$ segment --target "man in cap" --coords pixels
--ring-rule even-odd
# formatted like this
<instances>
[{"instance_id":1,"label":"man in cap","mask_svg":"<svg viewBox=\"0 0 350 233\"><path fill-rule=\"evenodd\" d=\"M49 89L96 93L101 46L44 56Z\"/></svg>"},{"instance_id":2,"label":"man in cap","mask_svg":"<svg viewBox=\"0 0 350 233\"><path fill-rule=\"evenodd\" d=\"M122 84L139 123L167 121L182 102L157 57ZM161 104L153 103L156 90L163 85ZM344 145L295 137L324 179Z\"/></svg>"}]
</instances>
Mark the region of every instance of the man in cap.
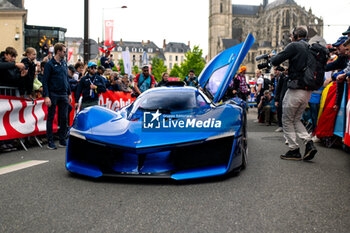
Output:
<instances>
[{"instance_id":1,"label":"man in cap","mask_svg":"<svg viewBox=\"0 0 350 233\"><path fill-rule=\"evenodd\" d=\"M154 75L150 75L148 66L144 66L142 69L142 73L137 74L134 81L135 84L134 87L136 94L139 95L145 91L149 89L154 87L156 82L153 76Z\"/></svg>"},{"instance_id":2,"label":"man in cap","mask_svg":"<svg viewBox=\"0 0 350 233\"><path fill-rule=\"evenodd\" d=\"M104 56L101 57L100 61L102 66L103 66L107 69L112 69L115 65L113 61L113 54L110 53L110 51L107 51Z\"/></svg>"},{"instance_id":3,"label":"man in cap","mask_svg":"<svg viewBox=\"0 0 350 233\"><path fill-rule=\"evenodd\" d=\"M346 74L350 74L350 64L349 60L350 52L350 39L346 37L344 38L347 38L344 43L343 41L342 44L337 47L337 48L337 52L339 50L342 54L343 59L344 57L344 62L340 64L342 68L345 65L345 68L341 69L341 68L338 68L342 70L336 73L334 73L332 78L336 78L337 83L336 102L334 106L332 107L336 110L338 110L341 104L344 88L344 81L346 76L349 76ZM335 61L331 63L335 63L339 58ZM342 48L338 49L340 47Z\"/></svg>"},{"instance_id":4,"label":"man in cap","mask_svg":"<svg viewBox=\"0 0 350 233\"><path fill-rule=\"evenodd\" d=\"M238 97L245 101L247 100L247 97L249 93L248 85L247 84L245 74L247 69L246 66L241 66L238 74L233 81L233 94L237 94Z\"/></svg>"},{"instance_id":5,"label":"man in cap","mask_svg":"<svg viewBox=\"0 0 350 233\"><path fill-rule=\"evenodd\" d=\"M82 93L82 100L81 109L83 109L90 106L97 105L98 103L99 94L102 93L106 92L105 82L103 78L97 74L97 64L94 62L90 61L88 64L88 73L86 76L82 77L78 85L76 95L76 100L77 103ZM76 102L76 107L78 106L78 102L77 104Z\"/></svg>"},{"instance_id":6,"label":"man in cap","mask_svg":"<svg viewBox=\"0 0 350 233\"><path fill-rule=\"evenodd\" d=\"M324 71L341 70L342 70L346 68L348 61L349 60L347 55L346 54L346 50L343 44L348 38L349 37L343 36L341 38L340 36L336 42L331 45L335 48L336 48L336 53L338 56L338 60L337 58L334 62L328 63L326 66L326 70Z\"/></svg>"}]
</instances>

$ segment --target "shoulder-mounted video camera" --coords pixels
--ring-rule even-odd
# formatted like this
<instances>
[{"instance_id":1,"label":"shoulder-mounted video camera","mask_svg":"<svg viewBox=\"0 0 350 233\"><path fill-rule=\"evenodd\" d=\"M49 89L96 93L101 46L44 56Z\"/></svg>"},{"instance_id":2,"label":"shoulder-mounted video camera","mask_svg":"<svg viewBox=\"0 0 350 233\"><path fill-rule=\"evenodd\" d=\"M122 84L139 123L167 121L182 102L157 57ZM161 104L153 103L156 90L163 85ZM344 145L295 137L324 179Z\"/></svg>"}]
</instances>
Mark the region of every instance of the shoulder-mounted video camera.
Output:
<instances>
[{"instance_id":1,"label":"shoulder-mounted video camera","mask_svg":"<svg viewBox=\"0 0 350 233\"><path fill-rule=\"evenodd\" d=\"M258 56L254 59L257 61L264 60L263 62L257 65L258 69L263 70L261 69L265 69L266 74L267 73L270 71L271 67L270 58L269 59L269 54L265 54Z\"/></svg>"}]
</instances>

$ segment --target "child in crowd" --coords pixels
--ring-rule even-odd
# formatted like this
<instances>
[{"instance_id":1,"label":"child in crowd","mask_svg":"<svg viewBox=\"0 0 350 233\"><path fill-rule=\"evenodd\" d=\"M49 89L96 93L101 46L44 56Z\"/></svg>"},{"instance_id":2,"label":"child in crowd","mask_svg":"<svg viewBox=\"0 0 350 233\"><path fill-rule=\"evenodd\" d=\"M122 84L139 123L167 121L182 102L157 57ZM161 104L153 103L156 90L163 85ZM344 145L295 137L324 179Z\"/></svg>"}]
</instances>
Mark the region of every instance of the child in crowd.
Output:
<instances>
[{"instance_id":1,"label":"child in crowd","mask_svg":"<svg viewBox=\"0 0 350 233\"><path fill-rule=\"evenodd\" d=\"M25 58L23 58L21 62L23 63L28 71L27 75L24 78L24 85L19 89L21 97L22 96L24 96L33 99L34 95L33 94L33 84L36 71L36 57L37 53L35 48L30 47L25 50L25 51L23 55Z\"/></svg>"}]
</instances>

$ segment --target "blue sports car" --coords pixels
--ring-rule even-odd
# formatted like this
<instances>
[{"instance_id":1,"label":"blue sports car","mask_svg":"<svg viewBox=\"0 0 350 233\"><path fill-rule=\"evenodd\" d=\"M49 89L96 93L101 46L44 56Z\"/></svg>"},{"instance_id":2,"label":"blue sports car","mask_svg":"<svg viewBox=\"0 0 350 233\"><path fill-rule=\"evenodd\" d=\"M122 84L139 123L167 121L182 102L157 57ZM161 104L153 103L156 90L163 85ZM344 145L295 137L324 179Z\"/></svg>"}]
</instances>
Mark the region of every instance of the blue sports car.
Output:
<instances>
[{"instance_id":1,"label":"blue sports car","mask_svg":"<svg viewBox=\"0 0 350 233\"><path fill-rule=\"evenodd\" d=\"M85 109L77 115L70 132L66 154L66 169L71 172L96 178L103 176L112 176L158 178L168 178L179 180L199 178L223 175L235 171L239 172L247 164L246 103L237 97L225 102L221 101L227 88L248 51L254 42L254 38L250 33L245 42L228 49L217 55L203 70L199 77L199 88L174 85L170 86L150 89L140 95L132 104L117 111L112 111L99 105Z\"/></svg>"}]
</instances>

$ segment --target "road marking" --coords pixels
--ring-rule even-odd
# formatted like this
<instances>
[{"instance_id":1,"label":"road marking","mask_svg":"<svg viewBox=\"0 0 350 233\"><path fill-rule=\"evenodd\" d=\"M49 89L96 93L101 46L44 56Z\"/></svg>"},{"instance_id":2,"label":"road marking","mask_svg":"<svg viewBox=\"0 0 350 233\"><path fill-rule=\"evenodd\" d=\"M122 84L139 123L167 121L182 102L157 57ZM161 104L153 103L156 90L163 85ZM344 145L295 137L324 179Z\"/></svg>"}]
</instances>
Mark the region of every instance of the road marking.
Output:
<instances>
[{"instance_id":1,"label":"road marking","mask_svg":"<svg viewBox=\"0 0 350 233\"><path fill-rule=\"evenodd\" d=\"M27 161L14 164L9 165L2 167L0 167L0 175L1 175L12 172L23 169L34 166L45 163L49 162L50 161L42 160L29 160L31 161Z\"/></svg>"}]
</instances>

